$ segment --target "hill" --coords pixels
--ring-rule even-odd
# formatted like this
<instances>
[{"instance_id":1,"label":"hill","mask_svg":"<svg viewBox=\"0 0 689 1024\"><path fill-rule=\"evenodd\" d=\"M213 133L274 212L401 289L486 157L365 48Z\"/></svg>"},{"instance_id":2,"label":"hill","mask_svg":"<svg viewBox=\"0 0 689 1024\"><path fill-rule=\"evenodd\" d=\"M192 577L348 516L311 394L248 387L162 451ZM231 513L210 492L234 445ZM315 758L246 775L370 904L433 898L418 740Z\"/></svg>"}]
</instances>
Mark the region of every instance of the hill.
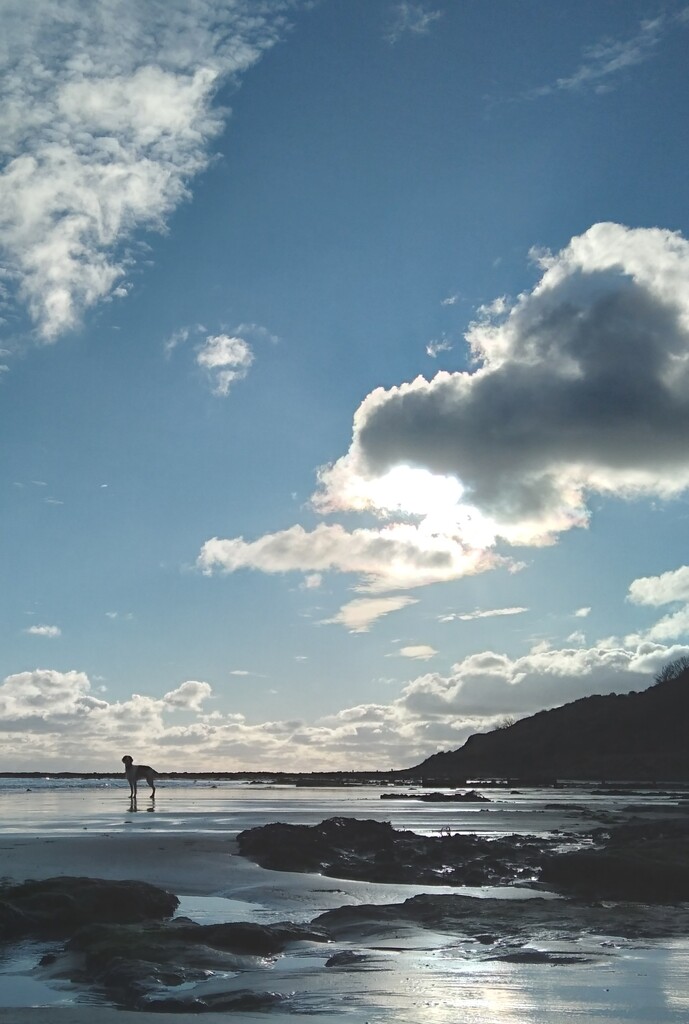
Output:
<instances>
[{"instance_id":1,"label":"hill","mask_svg":"<svg viewBox=\"0 0 689 1024\"><path fill-rule=\"evenodd\" d=\"M506 778L528 780L580 779L584 780L689 781L689 659L683 658L665 668L646 691L586 697L551 710L539 712L508 727L484 734L473 734L458 750L436 754L401 774L419 777L438 785L443 779L458 785L469 779L489 779Z\"/></svg>"}]
</instances>

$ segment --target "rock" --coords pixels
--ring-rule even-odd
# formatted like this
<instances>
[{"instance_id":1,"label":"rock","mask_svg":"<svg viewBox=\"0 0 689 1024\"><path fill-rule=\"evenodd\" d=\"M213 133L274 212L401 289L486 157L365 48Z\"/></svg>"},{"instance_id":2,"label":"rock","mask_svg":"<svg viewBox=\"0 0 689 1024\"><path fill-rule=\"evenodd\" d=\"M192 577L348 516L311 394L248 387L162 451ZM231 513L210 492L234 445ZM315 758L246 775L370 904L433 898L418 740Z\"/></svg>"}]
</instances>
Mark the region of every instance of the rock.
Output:
<instances>
[{"instance_id":1,"label":"rock","mask_svg":"<svg viewBox=\"0 0 689 1024\"><path fill-rule=\"evenodd\" d=\"M193 1011L251 1008L237 1003L236 991L203 996L200 1002L189 994L170 994L170 989L203 981L217 973L233 975L238 971L261 966L263 961L278 954L294 941L326 941L325 933L320 929L288 923L262 925L243 922L211 925L202 925L183 919L134 925L104 924L82 928L73 935L62 956L51 969L52 975L87 984L121 1008L132 1010L153 1009L189 1010ZM266 1004L267 995L262 993L257 1009Z\"/></svg>"},{"instance_id":2,"label":"rock","mask_svg":"<svg viewBox=\"0 0 689 1024\"><path fill-rule=\"evenodd\" d=\"M603 904L571 899L533 897L528 899L485 899L453 894L445 895L426 893L397 904L361 905L337 908L319 915L311 924L322 929L335 941L378 942L390 934L398 938L402 930L419 928L470 938L485 946L489 958L501 953L490 947L496 942L509 942L512 947L525 946L537 933L539 941L567 939L582 935L606 935L638 939L686 936L689 932L689 905L670 906L633 903Z\"/></svg>"},{"instance_id":3,"label":"rock","mask_svg":"<svg viewBox=\"0 0 689 1024\"><path fill-rule=\"evenodd\" d=\"M132 881L108 881L99 879L64 876L6 886L0 889L0 937L7 938L28 935L39 937L67 937L81 927L94 922L131 923L171 917L179 903L176 896L147 883Z\"/></svg>"},{"instance_id":4,"label":"rock","mask_svg":"<svg viewBox=\"0 0 689 1024\"><path fill-rule=\"evenodd\" d=\"M201 997L190 997L176 996L144 1000L139 1009L160 1012L197 1012L260 1012L287 1001L287 997L279 993L269 992L257 992L250 990L237 990L225 992L217 992Z\"/></svg>"},{"instance_id":5,"label":"rock","mask_svg":"<svg viewBox=\"0 0 689 1024\"><path fill-rule=\"evenodd\" d=\"M237 836L240 853L264 867L276 870L319 872L328 876L360 880L416 884L467 885L504 884L524 877L532 878L548 841L526 837L514 836L492 840L470 835L421 836L409 831L397 831L387 822L338 817L328 819L315 826L272 824L244 831Z\"/></svg>"},{"instance_id":6,"label":"rock","mask_svg":"<svg viewBox=\"0 0 689 1024\"><path fill-rule=\"evenodd\" d=\"M599 850L583 850L545 858L540 879L561 891L588 898L666 903L689 900L689 847L686 842L679 843L662 839L641 841L621 848L615 845Z\"/></svg>"}]
</instances>

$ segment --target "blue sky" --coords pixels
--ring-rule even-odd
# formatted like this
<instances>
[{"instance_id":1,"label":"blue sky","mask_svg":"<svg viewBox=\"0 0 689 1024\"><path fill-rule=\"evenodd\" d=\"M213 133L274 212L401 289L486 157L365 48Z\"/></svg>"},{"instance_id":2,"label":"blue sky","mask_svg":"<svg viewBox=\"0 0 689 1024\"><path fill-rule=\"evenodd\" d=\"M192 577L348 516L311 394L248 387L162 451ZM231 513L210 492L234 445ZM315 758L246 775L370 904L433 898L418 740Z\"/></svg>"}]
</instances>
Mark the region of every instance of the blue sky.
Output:
<instances>
[{"instance_id":1,"label":"blue sky","mask_svg":"<svg viewBox=\"0 0 689 1024\"><path fill-rule=\"evenodd\" d=\"M0 769L115 769L125 751L162 769L402 768L504 721L592 693L645 688L665 661L689 651L689 572L686 549L689 476L689 228L686 199L688 7L680 2L586 0L549 4L520 0L294 0L111 0L95 6L76 0L6 0L1 9L0 238L1 613Z\"/></svg>"}]
</instances>

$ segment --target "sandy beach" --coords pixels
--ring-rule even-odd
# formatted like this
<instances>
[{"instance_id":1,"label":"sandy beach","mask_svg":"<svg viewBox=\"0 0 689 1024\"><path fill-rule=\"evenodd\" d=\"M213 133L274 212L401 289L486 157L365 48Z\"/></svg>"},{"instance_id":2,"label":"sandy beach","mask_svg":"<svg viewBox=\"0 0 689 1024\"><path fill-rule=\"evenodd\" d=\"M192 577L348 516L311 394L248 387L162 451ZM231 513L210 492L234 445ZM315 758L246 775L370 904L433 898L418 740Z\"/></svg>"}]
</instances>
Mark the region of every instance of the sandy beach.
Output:
<instances>
[{"instance_id":1,"label":"sandy beach","mask_svg":"<svg viewBox=\"0 0 689 1024\"><path fill-rule=\"evenodd\" d=\"M430 1021L440 1024L560 1024L571 1019L612 1024L684 1024L689 1013L689 992L684 967L689 949L684 918L675 910L654 908L652 930L647 928L650 913L635 911L616 935L613 916L588 917L579 909L536 917L531 925L526 905L544 907L542 891L525 888L422 886L332 878L319 873L268 870L238 853L237 832L250 822L322 820L345 803L353 816L396 817L395 827L429 826L428 809L408 801L380 802L380 793L250 793L243 805L240 793L169 790L159 796L155 813L122 814L121 792L1 793L0 878L11 883L65 876L148 882L181 898L177 915L204 924L240 922L272 926L277 922L327 926L327 941L297 941L275 956L235 958L232 971L221 972L224 989L279 996L271 1007L233 1012L234 1020L282 1023L304 1017L313 1024L339 1017L353 1024ZM24 945L19 955L8 948L0 965L0 1020L5 1024L119 1024L199 1020L199 1013L127 1011L97 1000L87 986L67 984L37 964L37 952ZM494 799L480 819L475 808L434 810L439 822L450 815L459 828L483 822L487 833L520 814L525 830L551 822L545 809L548 794ZM579 821L581 804L572 800L571 811L558 810L560 827ZM198 987L205 993L220 985L219 974ZM596 811L598 815L610 813L611 798Z\"/></svg>"}]
</instances>

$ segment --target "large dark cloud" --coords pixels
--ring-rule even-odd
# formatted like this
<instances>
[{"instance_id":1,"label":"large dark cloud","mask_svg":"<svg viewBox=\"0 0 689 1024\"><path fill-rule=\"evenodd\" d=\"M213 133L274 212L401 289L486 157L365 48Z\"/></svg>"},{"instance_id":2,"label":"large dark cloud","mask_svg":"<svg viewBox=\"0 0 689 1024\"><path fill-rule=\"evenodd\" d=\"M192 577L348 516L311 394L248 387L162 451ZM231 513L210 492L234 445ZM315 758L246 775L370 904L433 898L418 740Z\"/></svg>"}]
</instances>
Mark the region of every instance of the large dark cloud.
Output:
<instances>
[{"instance_id":1,"label":"large dark cloud","mask_svg":"<svg viewBox=\"0 0 689 1024\"><path fill-rule=\"evenodd\" d=\"M355 416L353 444L346 456L321 474L327 502L344 508L358 490L402 463L458 478L466 489L463 500L496 524L496 533L510 540L534 542L586 519L586 493L675 494L689 483L689 244L676 234L656 229L628 229L616 224L597 224L556 256L542 257L543 276L535 288L508 307L499 302L468 330L467 337L477 364L474 372L440 373L429 382L422 378L389 390L378 389L367 397Z\"/></svg>"}]
</instances>

